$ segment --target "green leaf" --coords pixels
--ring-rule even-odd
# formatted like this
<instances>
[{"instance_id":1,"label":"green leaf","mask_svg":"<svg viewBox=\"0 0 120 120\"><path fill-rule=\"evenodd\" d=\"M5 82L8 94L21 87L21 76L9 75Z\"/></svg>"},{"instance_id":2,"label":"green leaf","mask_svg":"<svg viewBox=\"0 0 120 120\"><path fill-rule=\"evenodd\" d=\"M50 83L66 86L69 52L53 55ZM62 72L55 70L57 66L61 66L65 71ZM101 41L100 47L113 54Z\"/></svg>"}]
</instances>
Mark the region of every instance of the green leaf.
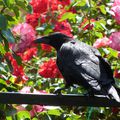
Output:
<instances>
[{"instance_id":1,"label":"green leaf","mask_svg":"<svg viewBox=\"0 0 120 120\"><path fill-rule=\"evenodd\" d=\"M5 80L4 80L0 78L0 84L5 85L6 85L6 84Z\"/></svg>"},{"instance_id":2,"label":"green leaf","mask_svg":"<svg viewBox=\"0 0 120 120\"><path fill-rule=\"evenodd\" d=\"M7 27L7 20L5 16L1 14L0 15L0 30L8 28Z\"/></svg>"},{"instance_id":3,"label":"green leaf","mask_svg":"<svg viewBox=\"0 0 120 120\"><path fill-rule=\"evenodd\" d=\"M4 48L3 44L0 43L0 53L3 55L5 55L6 52Z\"/></svg>"},{"instance_id":4,"label":"green leaf","mask_svg":"<svg viewBox=\"0 0 120 120\"><path fill-rule=\"evenodd\" d=\"M25 10L26 10L26 4L24 0L23 1L19 0L16 0L16 4Z\"/></svg>"},{"instance_id":5,"label":"green leaf","mask_svg":"<svg viewBox=\"0 0 120 120\"><path fill-rule=\"evenodd\" d=\"M20 56L19 56L15 53L13 53L13 56L16 60L18 65L21 65L22 64L22 60Z\"/></svg>"},{"instance_id":6,"label":"green leaf","mask_svg":"<svg viewBox=\"0 0 120 120\"><path fill-rule=\"evenodd\" d=\"M94 32L96 37L101 38L103 37L103 34L100 32L94 31L96 32Z\"/></svg>"},{"instance_id":7,"label":"green leaf","mask_svg":"<svg viewBox=\"0 0 120 120\"><path fill-rule=\"evenodd\" d=\"M14 115L17 111L16 109L12 107L8 107L5 112L6 114L6 116L10 116Z\"/></svg>"},{"instance_id":8,"label":"green leaf","mask_svg":"<svg viewBox=\"0 0 120 120\"><path fill-rule=\"evenodd\" d=\"M2 33L4 37L9 41L7 42L14 43L15 43L15 40L10 29L6 29L8 30L2 30Z\"/></svg>"},{"instance_id":9,"label":"green leaf","mask_svg":"<svg viewBox=\"0 0 120 120\"><path fill-rule=\"evenodd\" d=\"M2 89L7 87L7 85L5 81L6 80L0 79L0 90L2 90Z\"/></svg>"},{"instance_id":10,"label":"green leaf","mask_svg":"<svg viewBox=\"0 0 120 120\"><path fill-rule=\"evenodd\" d=\"M111 49L113 48L109 48L108 47L109 53L110 51L109 56L113 57L118 58L118 51Z\"/></svg>"},{"instance_id":11,"label":"green leaf","mask_svg":"<svg viewBox=\"0 0 120 120\"><path fill-rule=\"evenodd\" d=\"M67 19L73 20L75 23L76 18L76 14L75 14L71 12L67 12L65 13L64 13L62 17L59 21L59 22L63 21Z\"/></svg>"},{"instance_id":12,"label":"green leaf","mask_svg":"<svg viewBox=\"0 0 120 120\"><path fill-rule=\"evenodd\" d=\"M107 14L106 13L105 5L101 5L100 7L99 5L100 10L103 14Z\"/></svg>"},{"instance_id":13,"label":"green leaf","mask_svg":"<svg viewBox=\"0 0 120 120\"><path fill-rule=\"evenodd\" d=\"M74 2L76 3L72 6L78 6L82 7L86 5L86 0L77 0L77 2Z\"/></svg>"},{"instance_id":14,"label":"green leaf","mask_svg":"<svg viewBox=\"0 0 120 120\"><path fill-rule=\"evenodd\" d=\"M12 116L8 116L7 115L6 120L13 120Z\"/></svg>"},{"instance_id":15,"label":"green leaf","mask_svg":"<svg viewBox=\"0 0 120 120\"><path fill-rule=\"evenodd\" d=\"M54 110L49 110L47 113L50 115L60 116L62 114L60 110L56 109Z\"/></svg>"},{"instance_id":16,"label":"green leaf","mask_svg":"<svg viewBox=\"0 0 120 120\"><path fill-rule=\"evenodd\" d=\"M15 12L16 17L19 17L20 14L19 9L17 6L14 6L13 8L14 14Z\"/></svg>"},{"instance_id":17,"label":"green leaf","mask_svg":"<svg viewBox=\"0 0 120 120\"><path fill-rule=\"evenodd\" d=\"M94 28L93 29L101 31L100 30L104 31L102 30L106 30L105 24L106 26L106 21L102 19L101 20L94 22Z\"/></svg>"},{"instance_id":18,"label":"green leaf","mask_svg":"<svg viewBox=\"0 0 120 120\"><path fill-rule=\"evenodd\" d=\"M27 120L28 119L29 120L30 118L30 113L27 111L21 111L17 113L16 116L17 120Z\"/></svg>"},{"instance_id":19,"label":"green leaf","mask_svg":"<svg viewBox=\"0 0 120 120\"><path fill-rule=\"evenodd\" d=\"M13 16L7 15L6 16L7 20L10 22L11 21L15 21Z\"/></svg>"},{"instance_id":20,"label":"green leaf","mask_svg":"<svg viewBox=\"0 0 120 120\"><path fill-rule=\"evenodd\" d=\"M4 48L7 53L9 50L9 44L7 40L5 39L3 39L5 45Z\"/></svg>"},{"instance_id":21,"label":"green leaf","mask_svg":"<svg viewBox=\"0 0 120 120\"><path fill-rule=\"evenodd\" d=\"M9 8L13 7L10 5L14 5L12 4L16 2L13 0L3 0L4 5Z\"/></svg>"},{"instance_id":22,"label":"green leaf","mask_svg":"<svg viewBox=\"0 0 120 120\"><path fill-rule=\"evenodd\" d=\"M34 118L31 120L38 120L38 118Z\"/></svg>"},{"instance_id":23,"label":"green leaf","mask_svg":"<svg viewBox=\"0 0 120 120\"><path fill-rule=\"evenodd\" d=\"M13 71L13 67L10 60L7 58L6 57L6 61L10 71L11 71L12 74Z\"/></svg>"},{"instance_id":24,"label":"green leaf","mask_svg":"<svg viewBox=\"0 0 120 120\"><path fill-rule=\"evenodd\" d=\"M27 8L29 13L32 14L33 13L33 9L31 5L28 5Z\"/></svg>"}]
</instances>

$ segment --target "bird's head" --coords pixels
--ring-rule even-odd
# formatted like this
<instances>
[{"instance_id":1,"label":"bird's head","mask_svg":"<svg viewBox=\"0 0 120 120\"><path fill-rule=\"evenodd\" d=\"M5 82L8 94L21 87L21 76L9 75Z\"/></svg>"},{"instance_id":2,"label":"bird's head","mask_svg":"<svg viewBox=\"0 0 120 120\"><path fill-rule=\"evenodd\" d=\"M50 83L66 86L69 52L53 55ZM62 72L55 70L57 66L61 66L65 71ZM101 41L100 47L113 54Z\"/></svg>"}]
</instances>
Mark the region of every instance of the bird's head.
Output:
<instances>
[{"instance_id":1,"label":"bird's head","mask_svg":"<svg viewBox=\"0 0 120 120\"><path fill-rule=\"evenodd\" d=\"M35 40L34 43L41 43L49 45L53 47L57 50L61 47L62 44L66 42L71 40L72 38L64 34L59 32L54 32L56 33L53 33L47 36L44 36Z\"/></svg>"}]
</instances>

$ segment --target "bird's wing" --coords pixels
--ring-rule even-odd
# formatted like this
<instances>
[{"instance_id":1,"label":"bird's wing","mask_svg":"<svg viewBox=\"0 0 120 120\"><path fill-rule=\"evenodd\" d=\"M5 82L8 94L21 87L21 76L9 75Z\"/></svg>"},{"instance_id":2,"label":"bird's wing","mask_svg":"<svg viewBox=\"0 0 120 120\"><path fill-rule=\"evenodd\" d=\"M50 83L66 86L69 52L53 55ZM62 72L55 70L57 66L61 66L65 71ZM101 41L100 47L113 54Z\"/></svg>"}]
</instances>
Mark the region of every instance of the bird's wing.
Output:
<instances>
[{"instance_id":1,"label":"bird's wing","mask_svg":"<svg viewBox=\"0 0 120 120\"><path fill-rule=\"evenodd\" d=\"M96 56L97 56L100 62L100 63L104 68L108 75L109 79L114 80L111 82L115 83L113 76L113 73L111 69L110 65L106 59L102 57L100 53L97 49L90 46L91 48L91 49L95 55Z\"/></svg>"},{"instance_id":2,"label":"bird's wing","mask_svg":"<svg viewBox=\"0 0 120 120\"><path fill-rule=\"evenodd\" d=\"M64 65L62 66L64 71L68 71L66 72L71 73L76 77L80 79L84 79L85 81L86 82L93 88L97 90L100 90L101 88L101 83L106 80L104 79L105 80L100 80L101 73L100 68L101 70L100 66L101 68L100 64L100 60L97 56L97 55L99 52L95 55L94 53L96 52L90 52L92 51L91 48L90 48L84 44L84 48L82 49L81 50L82 45L80 44L76 44L71 42L68 43L64 44L62 47L60 51L61 53L61 60L63 61ZM107 73L104 73L105 77ZM112 82L108 80L108 82L106 83ZM102 72L104 72L103 70ZM77 45L77 48L76 46ZM83 78L80 78L81 77Z\"/></svg>"},{"instance_id":3,"label":"bird's wing","mask_svg":"<svg viewBox=\"0 0 120 120\"><path fill-rule=\"evenodd\" d=\"M62 73L66 75L67 73L68 75L72 74L71 76L73 75L75 79L82 81L80 80L82 79L83 82L88 84L93 88L97 90L100 90L101 88L99 82L99 75L100 75L98 62L100 61L95 56L91 56L91 60L88 55L88 54L83 51L81 51L82 49L80 50L78 46L77 48L74 44L74 43L69 42L69 43L64 44L61 49L60 51L59 58L61 62L62 60L62 65L58 65L60 66L59 68L61 69ZM84 78L85 81L83 81Z\"/></svg>"}]
</instances>

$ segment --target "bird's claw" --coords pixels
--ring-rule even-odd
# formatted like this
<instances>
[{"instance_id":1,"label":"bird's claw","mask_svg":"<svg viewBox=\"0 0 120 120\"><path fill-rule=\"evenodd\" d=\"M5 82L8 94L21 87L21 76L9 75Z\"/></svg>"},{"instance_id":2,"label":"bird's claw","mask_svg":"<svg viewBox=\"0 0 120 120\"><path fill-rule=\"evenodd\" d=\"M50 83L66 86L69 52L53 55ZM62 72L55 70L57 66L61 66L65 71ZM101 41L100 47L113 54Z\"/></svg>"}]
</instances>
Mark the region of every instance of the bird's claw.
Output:
<instances>
[{"instance_id":1,"label":"bird's claw","mask_svg":"<svg viewBox=\"0 0 120 120\"><path fill-rule=\"evenodd\" d=\"M60 89L56 89L54 92L54 94L56 94L60 95L61 93L61 89L59 88Z\"/></svg>"}]
</instances>

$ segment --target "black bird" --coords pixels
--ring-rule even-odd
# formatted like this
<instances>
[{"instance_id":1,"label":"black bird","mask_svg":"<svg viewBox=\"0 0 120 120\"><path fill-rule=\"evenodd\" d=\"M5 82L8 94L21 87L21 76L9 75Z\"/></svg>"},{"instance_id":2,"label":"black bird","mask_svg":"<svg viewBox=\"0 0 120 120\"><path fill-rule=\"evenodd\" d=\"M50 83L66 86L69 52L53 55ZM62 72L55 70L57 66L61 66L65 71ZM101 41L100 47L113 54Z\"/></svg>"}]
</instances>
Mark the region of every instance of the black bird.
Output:
<instances>
[{"instance_id":1,"label":"black bird","mask_svg":"<svg viewBox=\"0 0 120 120\"><path fill-rule=\"evenodd\" d=\"M57 52L57 59L56 61L57 65L65 80L65 87L63 88L58 89L56 92L60 92L60 91L76 84L83 86L86 90L88 90L89 95L93 95L97 93L107 96L114 99L118 102L120 102L120 99L118 94L114 86L115 82L114 80L112 71L109 64L105 59L101 57L101 55L98 50L82 42L75 40L72 38L64 34L57 32L55 33L53 33L47 36L41 37L34 41L36 43L42 43L47 44L55 48Z\"/></svg>"}]
</instances>

